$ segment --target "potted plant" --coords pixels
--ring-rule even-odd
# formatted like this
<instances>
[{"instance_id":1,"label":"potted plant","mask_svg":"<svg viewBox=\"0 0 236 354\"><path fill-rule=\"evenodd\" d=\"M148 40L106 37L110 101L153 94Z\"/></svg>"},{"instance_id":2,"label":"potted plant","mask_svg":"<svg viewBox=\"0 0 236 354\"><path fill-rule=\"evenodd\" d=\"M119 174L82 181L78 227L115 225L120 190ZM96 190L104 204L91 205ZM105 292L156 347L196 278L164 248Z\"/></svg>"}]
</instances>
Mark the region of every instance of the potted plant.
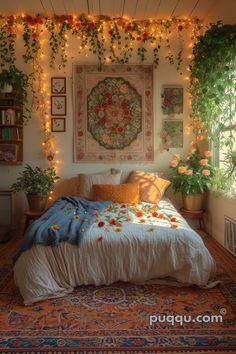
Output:
<instances>
[{"instance_id":1,"label":"potted plant","mask_svg":"<svg viewBox=\"0 0 236 354\"><path fill-rule=\"evenodd\" d=\"M11 187L14 192L25 191L28 200L29 206L31 211L40 211L44 210L48 199L49 192L53 190L55 181L60 178L56 174L55 167L50 167L43 170L43 169L37 166L34 168L27 164L24 169L20 174L15 183Z\"/></svg>"},{"instance_id":2,"label":"potted plant","mask_svg":"<svg viewBox=\"0 0 236 354\"><path fill-rule=\"evenodd\" d=\"M15 100L20 103L24 104L27 103L27 89L30 85L29 76L24 73L13 65L11 65L9 69L3 69L0 74L0 86L1 92L8 93L14 91L15 93Z\"/></svg>"},{"instance_id":3,"label":"potted plant","mask_svg":"<svg viewBox=\"0 0 236 354\"><path fill-rule=\"evenodd\" d=\"M172 181L172 186L175 192L181 192L183 197L183 206L185 210L189 210L193 211L202 210L203 206L203 197L204 193L210 189L214 177L216 172L215 167L210 163L209 158L211 155L211 151L204 151L203 157L198 150L194 149L190 155L188 156L186 160L182 160L179 155L175 155L174 159L171 161L170 166L172 173L170 177L171 183Z\"/></svg>"}]
</instances>

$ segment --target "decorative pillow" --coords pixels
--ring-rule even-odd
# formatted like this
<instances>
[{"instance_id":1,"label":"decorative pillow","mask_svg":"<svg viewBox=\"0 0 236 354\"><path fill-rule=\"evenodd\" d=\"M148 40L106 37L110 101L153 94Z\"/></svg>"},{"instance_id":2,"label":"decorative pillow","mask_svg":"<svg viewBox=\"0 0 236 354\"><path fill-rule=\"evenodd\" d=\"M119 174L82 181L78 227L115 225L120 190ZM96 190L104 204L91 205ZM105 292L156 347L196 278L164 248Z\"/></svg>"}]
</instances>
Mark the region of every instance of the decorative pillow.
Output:
<instances>
[{"instance_id":1,"label":"decorative pillow","mask_svg":"<svg viewBox=\"0 0 236 354\"><path fill-rule=\"evenodd\" d=\"M76 196L83 198L90 200L92 199L92 188L93 184L119 184L122 171L118 173L111 173L111 171L106 171L106 172L91 174L79 174L78 177L78 183Z\"/></svg>"},{"instance_id":2,"label":"decorative pillow","mask_svg":"<svg viewBox=\"0 0 236 354\"><path fill-rule=\"evenodd\" d=\"M93 187L93 200L97 201L106 200L111 200L112 202L123 203L139 203L140 201L140 193L139 182L135 182L133 183L121 184L117 185L101 184L94 184Z\"/></svg>"},{"instance_id":3,"label":"decorative pillow","mask_svg":"<svg viewBox=\"0 0 236 354\"><path fill-rule=\"evenodd\" d=\"M141 201L147 202L150 203L158 203L159 201L163 196L166 190L171 183L169 180L166 180L159 177L154 173L151 173L143 171L132 171L129 176L127 182L132 182L137 181L140 183L140 187Z\"/></svg>"}]
</instances>

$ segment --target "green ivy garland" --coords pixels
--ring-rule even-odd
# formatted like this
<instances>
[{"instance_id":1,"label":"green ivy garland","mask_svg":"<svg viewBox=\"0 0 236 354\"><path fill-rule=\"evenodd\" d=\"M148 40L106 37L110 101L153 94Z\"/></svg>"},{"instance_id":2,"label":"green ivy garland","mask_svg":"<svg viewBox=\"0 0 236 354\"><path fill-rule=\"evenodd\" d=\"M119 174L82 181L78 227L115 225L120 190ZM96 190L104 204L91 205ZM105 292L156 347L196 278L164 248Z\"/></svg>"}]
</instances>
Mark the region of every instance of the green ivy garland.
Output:
<instances>
[{"instance_id":1,"label":"green ivy garland","mask_svg":"<svg viewBox=\"0 0 236 354\"><path fill-rule=\"evenodd\" d=\"M14 16L9 16L6 21L0 24L0 66L3 68L10 65L14 65L15 59L16 61L15 50L16 28L15 24L15 20Z\"/></svg>"},{"instance_id":2,"label":"green ivy garland","mask_svg":"<svg viewBox=\"0 0 236 354\"><path fill-rule=\"evenodd\" d=\"M82 15L76 16L67 15L55 16L51 18L39 16L12 16L6 17L0 16L0 57L4 66L10 59L12 64L15 59L14 51L15 45L15 32L11 29L18 24L23 24L23 38L25 50L23 58L26 62L33 61L41 49L40 45L39 36L44 25L48 31L50 36L49 42L50 48L50 66L54 67L59 55L59 68L64 69L68 60L66 47L69 35L75 35L78 39L81 53L86 48L97 56L99 65L109 61L122 64L128 63L134 52L134 48L136 48L136 53L143 63L146 59L148 52L153 51L153 62L156 67L159 62L159 51L162 46L165 46L167 50L166 58L171 65L176 64L177 70L181 71L180 67L183 59L183 47L181 41L182 31L191 28L193 33L194 39L198 35L202 25L200 19L183 19L173 18L166 20L145 20L139 21L122 18L112 18L101 16L93 17ZM179 49L176 57L172 51L171 37L174 32L177 32L179 36Z\"/></svg>"},{"instance_id":3,"label":"green ivy garland","mask_svg":"<svg viewBox=\"0 0 236 354\"><path fill-rule=\"evenodd\" d=\"M226 147L227 151L224 161L227 167L226 177L236 178L236 153L235 149L236 135L236 40L236 25L225 25L220 22L210 25L210 26L203 36L200 36L198 41L193 48L193 59L190 66L191 75L190 88L190 92L192 96L192 116L202 122L204 127L208 129L208 138L220 147ZM228 134L224 133L228 130Z\"/></svg>"}]
</instances>

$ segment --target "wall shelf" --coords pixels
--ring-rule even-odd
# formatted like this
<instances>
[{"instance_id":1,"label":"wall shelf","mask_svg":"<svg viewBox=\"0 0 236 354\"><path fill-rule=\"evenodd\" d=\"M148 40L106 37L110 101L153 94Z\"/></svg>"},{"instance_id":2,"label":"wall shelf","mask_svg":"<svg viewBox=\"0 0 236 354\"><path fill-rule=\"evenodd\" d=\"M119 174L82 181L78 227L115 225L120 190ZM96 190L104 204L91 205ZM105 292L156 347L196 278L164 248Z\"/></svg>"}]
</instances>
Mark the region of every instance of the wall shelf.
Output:
<instances>
[{"instance_id":1,"label":"wall shelf","mask_svg":"<svg viewBox=\"0 0 236 354\"><path fill-rule=\"evenodd\" d=\"M0 165L21 165L23 162L23 144L24 140L23 131L23 105L19 104L19 102L16 103L15 97L16 93L12 91L12 93L1 94L0 97ZM4 105L4 101L6 102Z\"/></svg>"}]
</instances>

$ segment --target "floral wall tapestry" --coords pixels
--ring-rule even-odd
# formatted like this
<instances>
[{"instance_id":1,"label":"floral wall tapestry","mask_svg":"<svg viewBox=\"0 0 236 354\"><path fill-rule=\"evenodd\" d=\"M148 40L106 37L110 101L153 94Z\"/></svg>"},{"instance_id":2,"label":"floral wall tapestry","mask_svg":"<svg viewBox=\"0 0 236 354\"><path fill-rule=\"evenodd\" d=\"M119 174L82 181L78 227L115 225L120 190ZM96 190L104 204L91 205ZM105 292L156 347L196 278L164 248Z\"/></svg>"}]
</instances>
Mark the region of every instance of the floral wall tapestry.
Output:
<instances>
[{"instance_id":1,"label":"floral wall tapestry","mask_svg":"<svg viewBox=\"0 0 236 354\"><path fill-rule=\"evenodd\" d=\"M153 65L108 65L98 69L98 65L82 65L74 64L73 69L74 124L74 158L75 162L110 162L115 161L124 162L151 162L154 158L153 133Z\"/></svg>"}]
</instances>

